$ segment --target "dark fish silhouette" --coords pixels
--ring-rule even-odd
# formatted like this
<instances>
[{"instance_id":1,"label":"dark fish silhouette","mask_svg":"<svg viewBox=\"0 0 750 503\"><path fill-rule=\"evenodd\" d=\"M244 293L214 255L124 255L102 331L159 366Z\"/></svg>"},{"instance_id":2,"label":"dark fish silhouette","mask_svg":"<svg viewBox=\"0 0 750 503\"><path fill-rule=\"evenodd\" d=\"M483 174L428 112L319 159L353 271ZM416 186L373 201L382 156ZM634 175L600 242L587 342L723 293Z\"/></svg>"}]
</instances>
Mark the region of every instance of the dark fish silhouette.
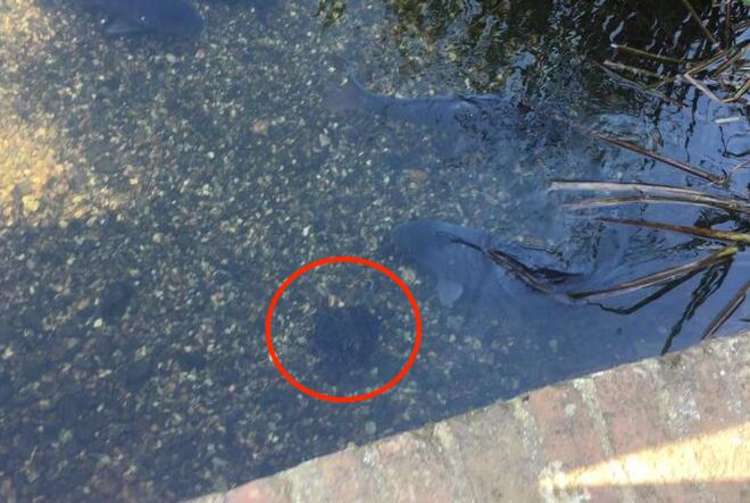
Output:
<instances>
[{"instance_id":1,"label":"dark fish silhouette","mask_svg":"<svg viewBox=\"0 0 750 503\"><path fill-rule=\"evenodd\" d=\"M363 306L356 305L342 308L324 308L316 312L314 322L315 329L312 338L312 345L319 359L319 372L328 383L341 385L344 377L351 378L353 374L359 371L369 371L370 361L377 349L380 321Z\"/></svg>"},{"instance_id":2,"label":"dark fish silhouette","mask_svg":"<svg viewBox=\"0 0 750 503\"><path fill-rule=\"evenodd\" d=\"M135 289L130 282L123 280L119 280L112 283L105 288L101 296L99 307L102 318L107 322L111 323L121 318L125 313L135 293Z\"/></svg>"},{"instance_id":3,"label":"dark fish silhouette","mask_svg":"<svg viewBox=\"0 0 750 503\"><path fill-rule=\"evenodd\" d=\"M400 98L372 93L353 77L349 77L343 85L329 89L326 99L328 107L333 111L340 114L362 112L379 117L386 121L417 124L428 128L441 135L453 152L462 152L479 143L498 144L505 140L508 145L519 142L522 119L522 111L519 105L511 99L500 94L458 95L460 94L417 98Z\"/></svg>"},{"instance_id":4,"label":"dark fish silhouette","mask_svg":"<svg viewBox=\"0 0 750 503\"><path fill-rule=\"evenodd\" d=\"M83 6L102 13L108 17L104 30L106 34L115 36L119 35L152 34L175 36L183 38L195 38L202 32L204 25L204 20L196 10L189 4L181 0L82 0Z\"/></svg>"},{"instance_id":5,"label":"dark fish silhouette","mask_svg":"<svg viewBox=\"0 0 750 503\"><path fill-rule=\"evenodd\" d=\"M555 255L547 251L529 248L517 244L497 242L488 232L434 220L418 220L398 225L393 232L393 240L398 250L407 256L436 279L438 298L443 305L452 306L461 300L494 305L520 293L535 291L555 295L562 295L561 288L588 275L583 272L566 272L566 265Z\"/></svg>"}]
</instances>

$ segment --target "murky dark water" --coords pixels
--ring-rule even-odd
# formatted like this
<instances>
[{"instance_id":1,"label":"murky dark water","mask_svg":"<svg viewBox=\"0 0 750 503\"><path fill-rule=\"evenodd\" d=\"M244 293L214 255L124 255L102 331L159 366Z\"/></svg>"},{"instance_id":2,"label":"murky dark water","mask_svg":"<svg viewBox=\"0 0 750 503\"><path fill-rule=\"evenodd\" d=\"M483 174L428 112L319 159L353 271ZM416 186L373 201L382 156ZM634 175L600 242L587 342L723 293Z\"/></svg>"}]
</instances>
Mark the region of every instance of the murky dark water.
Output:
<instances>
[{"instance_id":1,"label":"murky dark water","mask_svg":"<svg viewBox=\"0 0 750 503\"><path fill-rule=\"evenodd\" d=\"M196 495L276 472L317 455L450 416L564 378L695 344L716 313L746 280L744 258L692 277L632 314L558 302L507 277L506 295L443 305L434 279L395 248L390 233L398 224L422 217L485 230L496 239L554 251L569 270L597 270L602 285L699 257L711 243L662 232L614 228L562 208L560 196L546 194L552 179L625 180L702 187L704 182L577 132L559 117L625 138L718 174L741 161L747 150L747 121L713 122L742 110L718 106L688 86L671 88L673 104L621 87L594 64L611 56L610 41L697 58L707 56L707 46L678 3L600 2L595 6L564 2L321 2L320 6L278 1L260 10L251 2L196 1L207 27L196 41L178 41L154 37L106 38L92 15L68 2L3 1L0 8L6 27L0 42L1 146L0 324L0 498L24 501L165 501ZM397 272L413 289L423 314L424 334L419 358L408 376L391 392L362 404L326 404L298 393L274 370L264 345L264 315L280 282L303 264L329 255L355 255L376 260ZM376 271L339 264L306 275L283 295L274 320L275 346L288 369L304 383L327 393L349 394L375 388L394 376L411 350L415 327L411 311L398 287ZM370 92L385 96L422 97L452 93L502 96L508 103L462 129L431 128L420 111L387 119L373 106L342 106L340 89L347 76L356 78ZM616 214L689 224L722 217L714 211L633 204ZM738 170L731 189L744 194L748 175ZM642 294L608 303L610 308L637 304ZM742 307L723 331L743 326Z\"/></svg>"}]
</instances>

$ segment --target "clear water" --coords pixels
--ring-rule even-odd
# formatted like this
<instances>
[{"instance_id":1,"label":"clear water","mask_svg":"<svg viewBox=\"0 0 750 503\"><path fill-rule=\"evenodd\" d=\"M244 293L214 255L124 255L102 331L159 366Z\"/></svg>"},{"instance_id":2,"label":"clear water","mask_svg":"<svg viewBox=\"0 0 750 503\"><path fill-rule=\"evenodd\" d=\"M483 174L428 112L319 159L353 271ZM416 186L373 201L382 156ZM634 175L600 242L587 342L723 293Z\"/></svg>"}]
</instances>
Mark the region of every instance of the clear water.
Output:
<instances>
[{"instance_id":1,"label":"clear water","mask_svg":"<svg viewBox=\"0 0 750 503\"><path fill-rule=\"evenodd\" d=\"M610 41L664 47L683 55L700 56L701 38L674 1L625 12L617 1L584 8L571 2L527 2L491 9L476 2L277 2L260 12L253 2L196 1L207 28L197 41L104 37L95 17L69 2L0 1L0 18L7 20L0 43L2 111L0 275L0 480L23 501L172 500L223 488L272 473L318 455L440 419L571 376L694 344L713 316L745 280L742 258L722 280L722 268L694 277L631 315L559 303L514 284L495 306L484 302L447 308L437 300L434 281L397 252L389 237L395 225L414 218L433 218L488 231L497 238L558 250L571 267L591 267L601 243L616 243L622 261L605 280L623 279L701 255L703 243L693 241L677 253L671 248L687 239L666 233L611 229L564 210L545 190L553 179L627 180L702 186L672 169L595 141L554 120L554 114L621 136L720 174L743 158L747 132L745 120L718 126L711 120L737 111L717 106L693 90L673 90L686 106L673 106L619 87L591 62L608 58ZM413 288L423 314L424 336L418 360L408 376L390 393L361 404L329 404L302 395L284 381L270 362L264 342L264 315L279 284L301 265L329 255L355 255L376 260L396 271ZM382 274L343 264L307 274L283 296L274 320L275 345L286 366L304 383L330 393L348 394L380 386L400 368L413 343L414 319L399 289ZM452 140L416 123L383 120L365 110L337 113L335 90L347 75L354 75L374 93L412 97L505 92L528 105L522 136L512 134L459 151L444 147ZM712 215L672 207L630 207L619 213L689 224ZM717 289L702 306L691 300L700 289ZM745 191L744 173L738 172L733 190ZM742 327L742 309L726 330ZM369 341L347 341L365 334Z\"/></svg>"}]
</instances>

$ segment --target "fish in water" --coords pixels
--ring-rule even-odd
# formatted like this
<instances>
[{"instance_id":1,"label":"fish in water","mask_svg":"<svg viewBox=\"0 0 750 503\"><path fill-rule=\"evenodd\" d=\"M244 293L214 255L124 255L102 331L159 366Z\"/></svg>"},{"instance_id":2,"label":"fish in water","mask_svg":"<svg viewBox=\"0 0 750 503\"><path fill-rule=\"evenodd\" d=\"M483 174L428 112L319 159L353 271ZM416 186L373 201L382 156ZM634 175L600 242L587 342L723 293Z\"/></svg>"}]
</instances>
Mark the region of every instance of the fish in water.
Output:
<instances>
[{"instance_id":1,"label":"fish in water","mask_svg":"<svg viewBox=\"0 0 750 503\"><path fill-rule=\"evenodd\" d=\"M453 94L438 96L411 98L403 98L377 94L368 90L355 77L349 77L344 84L330 89L326 98L327 105L334 112L342 115L354 112L361 112L379 117L388 122L410 123L426 127L440 135L446 142L452 152L460 153L465 151L478 143L508 145L512 143L517 145L521 140L520 132L523 121L524 108L512 99L501 94L487 94L469 95Z\"/></svg>"},{"instance_id":2,"label":"fish in water","mask_svg":"<svg viewBox=\"0 0 750 503\"><path fill-rule=\"evenodd\" d=\"M489 303L495 305L505 299L534 291L545 293L566 301L561 289L589 275L583 271L568 271L560 258L549 251L523 247L519 244L497 242L488 232L439 221L426 219L407 222L399 225L393 230L392 237L397 249L434 277L437 282L437 294L442 305L450 307L463 300L479 304Z\"/></svg>"},{"instance_id":3,"label":"fish in water","mask_svg":"<svg viewBox=\"0 0 750 503\"><path fill-rule=\"evenodd\" d=\"M200 14L189 4L181 0L82 0L83 5L87 8L101 12L108 18L104 29L106 34L115 36L119 35L152 34L175 36L183 38L195 38L203 31L204 21Z\"/></svg>"}]
</instances>

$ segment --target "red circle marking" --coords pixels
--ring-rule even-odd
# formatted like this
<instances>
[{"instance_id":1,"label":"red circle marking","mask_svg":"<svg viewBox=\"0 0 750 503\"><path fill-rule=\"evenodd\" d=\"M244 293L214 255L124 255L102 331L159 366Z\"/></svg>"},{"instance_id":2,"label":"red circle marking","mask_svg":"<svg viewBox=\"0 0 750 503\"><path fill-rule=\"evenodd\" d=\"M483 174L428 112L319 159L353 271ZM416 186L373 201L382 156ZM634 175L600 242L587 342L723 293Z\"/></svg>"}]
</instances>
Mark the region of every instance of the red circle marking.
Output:
<instances>
[{"instance_id":1,"label":"red circle marking","mask_svg":"<svg viewBox=\"0 0 750 503\"><path fill-rule=\"evenodd\" d=\"M291 385L301 392L319 400L336 403L352 403L365 401L387 392L396 386L408 373L415 362L420 347L422 335L422 322L419 307L415 298L405 282L391 270L381 264L371 260L355 256L330 256L309 263L301 267L291 274L279 287L272 298L266 313L265 326L265 339L268 351L272 361L279 372ZM282 364L274 348L272 338L272 327L273 315L279 301L284 293L293 282L306 273L320 267L340 263L348 263L373 269L385 275L399 287L410 304L415 320L415 337L412 350L405 363L397 374L382 386L366 393L343 396L327 394L308 387L299 382Z\"/></svg>"}]
</instances>

